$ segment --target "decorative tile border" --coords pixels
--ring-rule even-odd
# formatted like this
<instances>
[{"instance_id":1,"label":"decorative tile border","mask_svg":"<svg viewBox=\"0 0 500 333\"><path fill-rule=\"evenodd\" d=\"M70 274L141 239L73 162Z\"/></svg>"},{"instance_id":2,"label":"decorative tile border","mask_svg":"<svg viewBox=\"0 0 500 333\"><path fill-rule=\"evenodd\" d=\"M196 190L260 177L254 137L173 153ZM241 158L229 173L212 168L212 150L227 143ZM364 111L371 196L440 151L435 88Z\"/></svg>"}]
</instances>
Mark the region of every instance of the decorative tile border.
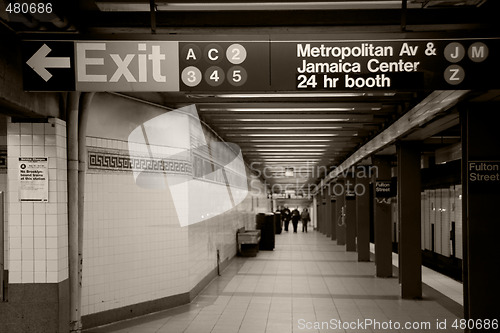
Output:
<instances>
[{"instance_id":1,"label":"decorative tile border","mask_svg":"<svg viewBox=\"0 0 500 333\"><path fill-rule=\"evenodd\" d=\"M224 167L224 166L198 155L194 154L192 155L193 163L193 178L213 183L221 184L226 185L230 184L231 186L243 189L248 189L249 184L246 175L242 175L235 172Z\"/></svg>"},{"instance_id":2,"label":"decorative tile border","mask_svg":"<svg viewBox=\"0 0 500 333\"><path fill-rule=\"evenodd\" d=\"M0 170L6 170L7 168L7 147L5 146L0 146Z\"/></svg>"},{"instance_id":3,"label":"decorative tile border","mask_svg":"<svg viewBox=\"0 0 500 333\"><path fill-rule=\"evenodd\" d=\"M153 158L142 155L130 156L127 150L104 148L88 147L88 157L87 164L89 173L110 172L131 172L136 171L154 173L179 174L192 176L195 179L213 183L227 185L227 182L233 186L244 189L248 189L248 181L246 175L240 175L231 170L225 169L225 175L221 172L222 166L198 155L191 155L192 161L180 160L164 158Z\"/></svg>"},{"instance_id":4,"label":"decorative tile border","mask_svg":"<svg viewBox=\"0 0 500 333\"><path fill-rule=\"evenodd\" d=\"M97 149L90 147L88 149L88 167L89 171L106 171L127 172L138 171L156 173L162 173L179 174L192 175L192 167L190 161L177 160L162 158L153 158L146 156L131 156L125 151L106 149L108 150Z\"/></svg>"}]
</instances>

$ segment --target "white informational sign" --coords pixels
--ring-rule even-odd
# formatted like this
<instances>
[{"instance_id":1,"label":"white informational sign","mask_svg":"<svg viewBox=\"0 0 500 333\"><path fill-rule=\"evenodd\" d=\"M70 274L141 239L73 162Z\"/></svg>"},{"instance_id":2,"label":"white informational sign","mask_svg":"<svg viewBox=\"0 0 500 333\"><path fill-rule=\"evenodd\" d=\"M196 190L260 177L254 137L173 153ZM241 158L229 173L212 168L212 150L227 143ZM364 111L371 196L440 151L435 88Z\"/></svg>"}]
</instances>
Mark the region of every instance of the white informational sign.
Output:
<instances>
[{"instance_id":1,"label":"white informational sign","mask_svg":"<svg viewBox=\"0 0 500 333\"><path fill-rule=\"evenodd\" d=\"M24 202L48 202L48 157L19 157L19 201Z\"/></svg>"}]
</instances>

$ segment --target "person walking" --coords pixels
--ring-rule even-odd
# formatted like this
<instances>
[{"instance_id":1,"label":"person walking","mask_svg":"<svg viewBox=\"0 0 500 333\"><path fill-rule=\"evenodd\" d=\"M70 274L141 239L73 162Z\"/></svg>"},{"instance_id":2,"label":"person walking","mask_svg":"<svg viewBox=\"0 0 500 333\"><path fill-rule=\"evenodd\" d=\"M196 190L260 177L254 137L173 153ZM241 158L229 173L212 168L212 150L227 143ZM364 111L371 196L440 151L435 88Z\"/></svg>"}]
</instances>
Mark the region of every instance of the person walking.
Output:
<instances>
[{"instance_id":1,"label":"person walking","mask_svg":"<svg viewBox=\"0 0 500 333\"><path fill-rule=\"evenodd\" d=\"M301 216L298 210L298 208L295 208L292 212L292 218L291 216L293 227L294 233L297 233L297 229L299 220L300 220Z\"/></svg>"},{"instance_id":2,"label":"person walking","mask_svg":"<svg viewBox=\"0 0 500 333\"><path fill-rule=\"evenodd\" d=\"M303 212L301 214L301 218L303 226L302 231L307 233L307 227L308 223L310 220L310 215L307 208L304 208Z\"/></svg>"},{"instance_id":3,"label":"person walking","mask_svg":"<svg viewBox=\"0 0 500 333\"><path fill-rule=\"evenodd\" d=\"M282 219L284 224L284 228L286 232L288 232L288 228L291 216L291 213L287 206L286 205L282 211L281 217Z\"/></svg>"}]
</instances>

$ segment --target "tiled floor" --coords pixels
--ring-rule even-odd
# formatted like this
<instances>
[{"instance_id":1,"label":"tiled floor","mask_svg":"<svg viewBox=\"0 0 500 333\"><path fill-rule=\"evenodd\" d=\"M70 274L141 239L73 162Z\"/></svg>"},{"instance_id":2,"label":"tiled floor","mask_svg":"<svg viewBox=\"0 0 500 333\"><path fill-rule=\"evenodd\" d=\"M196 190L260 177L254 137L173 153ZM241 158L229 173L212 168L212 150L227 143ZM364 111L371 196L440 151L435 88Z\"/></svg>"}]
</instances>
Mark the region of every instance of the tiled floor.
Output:
<instances>
[{"instance_id":1,"label":"tiled floor","mask_svg":"<svg viewBox=\"0 0 500 333\"><path fill-rule=\"evenodd\" d=\"M432 288L438 291L450 299L459 304L463 306L463 287L462 283L455 280L449 277L432 270L422 265L422 280L427 286ZM398 267L399 262L398 258L398 254L394 253L392 255L392 262L393 266ZM371 252L374 253L375 246L371 242L370 247Z\"/></svg>"},{"instance_id":2,"label":"tiled floor","mask_svg":"<svg viewBox=\"0 0 500 333\"><path fill-rule=\"evenodd\" d=\"M300 233L284 233L276 236L276 247L274 251L260 251L255 258L235 258L221 276L213 281L191 304L140 318L86 331L88 333L115 332L144 333L227 333L344 332L461 332L452 328L453 321L461 316L461 306L428 286L424 285L424 300L401 300L398 278L375 278L374 262L356 262L356 253L347 253L345 249L318 232ZM406 324L416 328L416 325L431 325L427 329L421 326L417 329L403 329ZM344 330L341 325L351 325ZM394 329L400 323L401 329ZM443 325L446 319L446 330ZM370 319L373 324L368 325ZM441 326L437 328L438 321Z\"/></svg>"}]
</instances>

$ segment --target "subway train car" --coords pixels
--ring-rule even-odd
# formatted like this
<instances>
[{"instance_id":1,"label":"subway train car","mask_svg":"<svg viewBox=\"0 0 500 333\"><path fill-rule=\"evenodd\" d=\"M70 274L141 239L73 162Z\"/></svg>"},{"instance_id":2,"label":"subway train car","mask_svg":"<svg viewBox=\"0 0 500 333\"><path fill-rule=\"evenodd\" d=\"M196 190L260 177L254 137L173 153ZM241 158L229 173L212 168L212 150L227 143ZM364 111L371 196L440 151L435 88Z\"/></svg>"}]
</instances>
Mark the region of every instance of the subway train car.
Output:
<instances>
[{"instance_id":1,"label":"subway train car","mask_svg":"<svg viewBox=\"0 0 500 333\"><path fill-rule=\"evenodd\" d=\"M423 186L421 194L421 238L422 260L424 265L451 277L456 280L461 281L462 277L462 186L452 171L447 180L440 177L437 183L433 181L440 174L460 166L456 161L451 163L451 167L438 167L434 170L423 170ZM393 197L391 201L391 215L393 252L398 252L399 238L399 223L397 198Z\"/></svg>"}]
</instances>

